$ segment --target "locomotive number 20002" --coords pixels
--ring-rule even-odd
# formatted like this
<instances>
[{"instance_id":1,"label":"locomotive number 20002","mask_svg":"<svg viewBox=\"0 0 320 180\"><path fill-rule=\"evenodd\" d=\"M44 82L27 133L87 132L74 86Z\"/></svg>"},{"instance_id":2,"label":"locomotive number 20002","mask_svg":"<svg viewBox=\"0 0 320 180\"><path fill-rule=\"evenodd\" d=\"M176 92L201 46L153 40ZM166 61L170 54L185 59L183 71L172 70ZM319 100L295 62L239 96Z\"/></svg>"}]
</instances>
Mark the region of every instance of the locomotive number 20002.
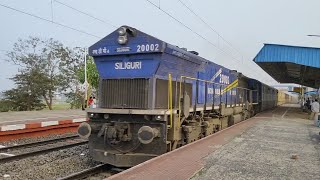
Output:
<instances>
[{"instance_id":1,"label":"locomotive number 20002","mask_svg":"<svg viewBox=\"0 0 320 180\"><path fill-rule=\"evenodd\" d=\"M137 45L137 52L146 52L155 51L159 51L159 44L148 44L144 45L144 44L142 45Z\"/></svg>"}]
</instances>

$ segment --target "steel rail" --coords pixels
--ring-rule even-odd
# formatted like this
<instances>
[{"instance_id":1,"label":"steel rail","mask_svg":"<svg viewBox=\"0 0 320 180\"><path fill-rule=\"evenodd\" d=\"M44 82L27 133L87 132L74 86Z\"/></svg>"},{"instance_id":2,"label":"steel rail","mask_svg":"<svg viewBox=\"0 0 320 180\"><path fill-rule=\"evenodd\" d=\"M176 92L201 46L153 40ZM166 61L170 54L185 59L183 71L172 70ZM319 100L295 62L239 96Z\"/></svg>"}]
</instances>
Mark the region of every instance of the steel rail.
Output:
<instances>
[{"instance_id":1,"label":"steel rail","mask_svg":"<svg viewBox=\"0 0 320 180\"><path fill-rule=\"evenodd\" d=\"M66 137L58 138L42 141L35 142L22 144L10 146L5 147L1 148L0 147L0 151L6 150L11 149L9 150L13 149L25 147L31 146L44 144L49 143L55 142L63 140L71 139L79 137L78 135L73 135L75 136L70 136Z\"/></svg>"},{"instance_id":2,"label":"steel rail","mask_svg":"<svg viewBox=\"0 0 320 180\"><path fill-rule=\"evenodd\" d=\"M95 166L75 173L74 173L64 177L59 178L56 180L73 180L82 179L90 176L96 174L100 173L106 170L110 170L111 168L112 167L108 164L102 164Z\"/></svg>"},{"instance_id":3,"label":"steel rail","mask_svg":"<svg viewBox=\"0 0 320 180\"><path fill-rule=\"evenodd\" d=\"M76 146L82 145L87 143L89 141L80 141L82 142L78 142L65 145L62 145L54 147L41 150L38 150L31 152L24 153L16 155L6 157L2 158L0 158L0 163L4 163L25 158L30 157L37 155L62 149L64 149Z\"/></svg>"}]
</instances>

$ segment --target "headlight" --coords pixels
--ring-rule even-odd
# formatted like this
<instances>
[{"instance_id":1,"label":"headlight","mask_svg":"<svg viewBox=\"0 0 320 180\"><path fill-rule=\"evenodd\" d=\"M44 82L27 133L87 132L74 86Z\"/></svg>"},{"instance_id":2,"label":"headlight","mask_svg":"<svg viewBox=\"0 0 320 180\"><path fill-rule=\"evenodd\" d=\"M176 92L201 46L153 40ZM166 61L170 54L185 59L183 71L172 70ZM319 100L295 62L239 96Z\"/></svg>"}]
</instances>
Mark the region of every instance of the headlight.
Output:
<instances>
[{"instance_id":1,"label":"headlight","mask_svg":"<svg viewBox=\"0 0 320 180\"><path fill-rule=\"evenodd\" d=\"M124 27L120 27L118 30L119 37L120 36L124 36L126 33L126 28Z\"/></svg>"},{"instance_id":2,"label":"headlight","mask_svg":"<svg viewBox=\"0 0 320 180\"><path fill-rule=\"evenodd\" d=\"M122 45L126 44L127 42L127 37L125 36L119 36L118 39L118 43Z\"/></svg>"},{"instance_id":3,"label":"headlight","mask_svg":"<svg viewBox=\"0 0 320 180\"><path fill-rule=\"evenodd\" d=\"M155 119L159 121L160 120L162 120L162 116L158 115L154 117L156 118Z\"/></svg>"}]
</instances>

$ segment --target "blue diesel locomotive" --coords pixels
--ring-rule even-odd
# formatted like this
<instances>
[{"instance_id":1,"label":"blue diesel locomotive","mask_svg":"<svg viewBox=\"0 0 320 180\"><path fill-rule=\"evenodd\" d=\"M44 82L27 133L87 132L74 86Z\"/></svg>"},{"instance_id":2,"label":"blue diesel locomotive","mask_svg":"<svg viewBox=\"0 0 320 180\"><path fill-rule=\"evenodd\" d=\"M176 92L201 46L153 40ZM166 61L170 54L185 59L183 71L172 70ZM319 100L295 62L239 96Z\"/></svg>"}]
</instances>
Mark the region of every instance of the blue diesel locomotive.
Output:
<instances>
[{"instance_id":1,"label":"blue diesel locomotive","mask_svg":"<svg viewBox=\"0 0 320 180\"><path fill-rule=\"evenodd\" d=\"M254 79L249 78L234 70L231 70L200 57L196 51L188 51L160 40L129 26L123 26L96 43L89 48L89 54L93 57L100 76L98 95L99 101L98 108L92 109L87 109L88 122L82 123L79 127L78 132L81 137L89 139L89 151L94 160L120 167L130 167L204 137L251 117L258 112L275 107L277 103L277 90L270 87Z\"/></svg>"}]
</instances>

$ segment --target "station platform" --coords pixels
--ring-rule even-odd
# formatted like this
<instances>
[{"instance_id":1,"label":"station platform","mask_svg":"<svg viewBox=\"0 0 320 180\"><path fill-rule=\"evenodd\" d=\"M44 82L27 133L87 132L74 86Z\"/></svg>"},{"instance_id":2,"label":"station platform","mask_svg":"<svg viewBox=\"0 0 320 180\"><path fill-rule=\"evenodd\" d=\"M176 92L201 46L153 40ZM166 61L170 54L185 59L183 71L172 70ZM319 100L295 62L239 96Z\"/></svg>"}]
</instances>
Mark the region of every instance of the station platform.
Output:
<instances>
[{"instance_id":1,"label":"station platform","mask_svg":"<svg viewBox=\"0 0 320 180\"><path fill-rule=\"evenodd\" d=\"M27 122L36 122L51 121L56 120L69 119L85 117L85 111L79 110L44 110L40 111L30 111L10 112L1 112L0 115L0 124L3 125L17 124Z\"/></svg>"},{"instance_id":2,"label":"station platform","mask_svg":"<svg viewBox=\"0 0 320 180\"><path fill-rule=\"evenodd\" d=\"M0 112L0 131L7 131L27 129L29 128L32 129L41 127L54 126L64 124L69 124L82 122L86 120L86 115L85 111L79 110L44 110L40 111L32 111L10 112Z\"/></svg>"},{"instance_id":3,"label":"station platform","mask_svg":"<svg viewBox=\"0 0 320 180\"><path fill-rule=\"evenodd\" d=\"M308 114L299 109L299 105L283 105L271 111L260 113L254 117L195 142L145 162L108 178L111 180L125 179L130 180L142 180L146 179L159 180L180 180L191 179L196 180L219 179L320 179L320 147L319 134L320 128L315 127L312 120L308 120Z\"/></svg>"}]
</instances>

